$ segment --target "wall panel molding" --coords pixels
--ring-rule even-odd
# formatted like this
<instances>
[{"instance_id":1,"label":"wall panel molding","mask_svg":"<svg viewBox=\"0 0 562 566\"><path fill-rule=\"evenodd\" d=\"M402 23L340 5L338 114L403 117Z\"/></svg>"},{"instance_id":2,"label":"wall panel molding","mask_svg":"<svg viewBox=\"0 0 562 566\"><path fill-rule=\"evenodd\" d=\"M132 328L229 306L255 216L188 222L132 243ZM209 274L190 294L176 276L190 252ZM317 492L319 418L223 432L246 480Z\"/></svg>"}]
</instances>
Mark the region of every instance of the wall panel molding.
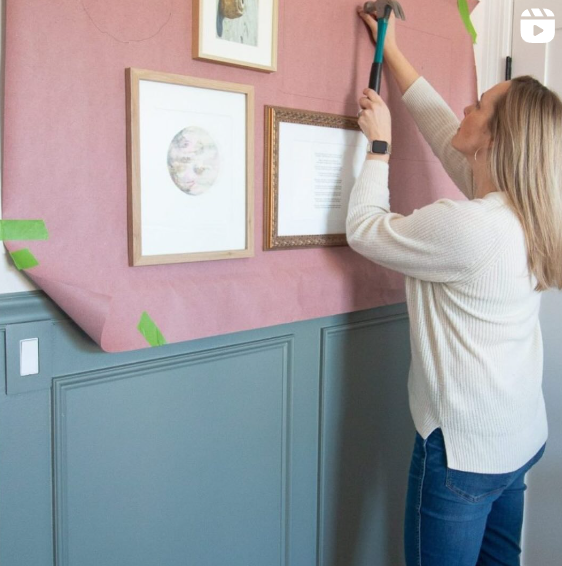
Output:
<instances>
[{"instance_id":1,"label":"wall panel molding","mask_svg":"<svg viewBox=\"0 0 562 566\"><path fill-rule=\"evenodd\" d=\"M389 493L397 490L396 484L381 472L386 456L385 450L369 451L369 445L374 446L396 436L396 431L385 431L397 415L400 422L409 421L405 387L409 364L409 329L407 312L368 320L322 328L321 340L319 422L317 566L345 566L349 564L396 564L402 561L400 546L388 549L386 541L396 538L400 533L385 533L382 529L397 522L396 514L388 510L385 500ZM403 461L408 458L406 444L394 463L404 466ZM394 389L398 394L387 394L388 389ZM386 411L396 416L387 420Z\"/></svg>"},{"instance_id":2,"label":"wall panel molding","mask_svg":"<svg viewBox=\"0 0 562 566\"><path fill-rule=\"evenodd\" d=\"M163 389L170 387L176 390L178 380L202 380L209 369L209 365L224 362L229 366L241 363L241 368L251 368L255 356L265 353L272 361L280 357L280 366L271 368L272 375L281 378L281 384L275 384L281 394L281 400L270 395L270 401L281 404L282 410L279 416L280 451L279 520L281 526L280 541L280 566L287 564L288 548L289 492L290 478L288 474L291 445L292 416L291 407L291 384L294 372L293 364L294 336L288 335L275 338L164 359L130 364L124 366L60 377L53 380L53 403L52 408L53 430L53 473L54 521L56 566L76 566L69 555L69 546L72 534L69 530L69 485L75 485L75 479L69 478L69 459L76 465L77 457L69 453L68 437L72 433L69 427L77 426L76 419L69 424L68 417L74 403L84 403L85 395L79 401L73 400L73 392L87 390L93 398L92 403L96 403L95 388L106 387L128 380L161 380ZM224 379L239 381L242 388L246 375L231 374ZM248 407L248 411L255 411L261 400L255 399ZM255 430L256 438L248 439L254 442L261 432ZM159 385L150 390L158 393ZM275 416L270 416L269 427ZM146 401L146 397L141 397L140 401ZM203 440L206 432L201 431ZM123 393L114 392L117 396ZM131 440L136 438L133 433ZM74 469L75 476L79 473Z\"/></svg>"},{"instance_id":3,"label":"wall panel molding","mask_svg":"<svg viewBox=\"0 0 562 566\"><path fill-rule=\"evenodd\" d=\"M397 524L409 448L409 418L406 406L405 376L409 353L406 304L400 304L125 353L109 354L102 351L39 291L0 299L0 356L6 362L8 337L19 323L34 333L47 324L52 327L53 361L52 378L39 390L0 395L0 492L10 495L0 499L0 562L6 566L53 563L57 566L108 566L149 566L181 563L177 554L201 553L191 559L200 566L211 564L300 566L306 565L350 566L352 550L380 566L399 564L400 528ZM180 547L187 533L199 533L187 549ZM334 542L341 558L331 560ZM363 520L358 523L352 514L357 509ZM352 443L360 450L348 452Z\"/></svg>"},{"instance_id":4,"label":"wall panel molding","mask_svg":"<svg viewBox=\"0 0 562 566\"><path fill-rule=\"evenodd\" d=\"M32 291L30 292L24 292L0 294L0 326L11 324L19 324L31 322L51 320L64 320L68 318L66 314L51 301L43 291Z\"/></svg>"}]
</instances>

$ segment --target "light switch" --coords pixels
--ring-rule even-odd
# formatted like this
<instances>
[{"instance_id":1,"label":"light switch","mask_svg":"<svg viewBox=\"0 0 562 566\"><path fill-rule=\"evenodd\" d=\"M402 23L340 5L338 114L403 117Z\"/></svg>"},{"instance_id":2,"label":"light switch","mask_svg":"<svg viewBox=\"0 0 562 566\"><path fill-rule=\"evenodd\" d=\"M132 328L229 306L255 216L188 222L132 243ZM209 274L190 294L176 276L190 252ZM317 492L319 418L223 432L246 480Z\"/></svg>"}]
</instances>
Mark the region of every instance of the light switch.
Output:
<instances>
[{"instance_id":1,"label":"light switch","mask_svg":"<svg viewBox=\"0 0 562 566\"><path fill-rule=\"evenodd\" d=\"M39 342L38 338L34 338L30 339L20 340L20 375L23 376L35 375L39 373Z\"/></svg>"},{"instance_id":2,"label":"light switch","mask_svg":"<svg viewBox=\"0 0 562 566\"><path fill-rule=\"evenodd\" d=\"M51 389L53 380L54 335L53 328L56 323L52 320L45 321L36 321L18 324L7 324L5 331L6 383L6 395L13 395L36 391L47 390ZM0 368L0 377L3 372Z\"/></svg>"}]
</instances>

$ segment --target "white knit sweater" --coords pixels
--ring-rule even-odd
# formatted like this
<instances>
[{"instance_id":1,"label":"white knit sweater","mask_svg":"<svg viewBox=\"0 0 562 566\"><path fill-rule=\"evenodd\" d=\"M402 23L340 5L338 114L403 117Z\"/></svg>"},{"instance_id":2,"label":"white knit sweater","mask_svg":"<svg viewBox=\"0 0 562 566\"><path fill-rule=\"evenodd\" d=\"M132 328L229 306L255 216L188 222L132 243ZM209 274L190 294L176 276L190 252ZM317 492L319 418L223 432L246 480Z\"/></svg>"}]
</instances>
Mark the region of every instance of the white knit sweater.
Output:
<instances>
[{"instance_id":1,"label":"white knit sweater","mask_svg":"<svg viewBox=\"0 0 562 566\"><path fill-rule=\"evenodd\" d=\"M539 318L540 294L534 290L536 279L529 274L523 229L503 193L491 193L480 199L455 201L443 199L404 216L390 212L388 182L389 165L385 161L366 161L351 194L347 220L347 240L353 249L378 264L405 274L406 295L410 319L411 363L408 384L410 407L417 431L424 439L439 426L443 431L449 468L480 473L504 473L516 470L535 455L547 439L547 423L542 387L543 352ZM473 198L472 171L464 156L450 145L460 123L443 99L424 78L420 76L402 98L425 138L451 178L468 198Z\"/></svg>"}]
</instances>

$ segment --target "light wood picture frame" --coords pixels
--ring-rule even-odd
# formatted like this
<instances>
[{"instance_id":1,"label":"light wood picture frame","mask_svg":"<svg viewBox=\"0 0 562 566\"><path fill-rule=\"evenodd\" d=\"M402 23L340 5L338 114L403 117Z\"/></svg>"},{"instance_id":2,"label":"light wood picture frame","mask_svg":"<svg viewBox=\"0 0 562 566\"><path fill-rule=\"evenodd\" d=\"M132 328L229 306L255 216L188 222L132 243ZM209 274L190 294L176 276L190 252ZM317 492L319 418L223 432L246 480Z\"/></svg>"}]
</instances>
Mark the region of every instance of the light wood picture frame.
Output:
<instances>
[{"instance_id":1,"label":"light wood picture frame","mask_svg":"<svg viewBox=\"0 0 562 566\"><path fill-rule=\"evenodd\" d=\"M264 221L264 250L276 250L347 245L345 223L349 193L365 159L366 140L359 127L357 118L318 112L271 106L265 106Z\"/></svg>"},{"instance_id":2,"label":"light wood picture frame","mask_svg":"<svg viewBox=\"0 0 562 566\"><path fill-rule=\"evenodd\" d=\"M209 80L129 67L126 71L128 191L129 264L135 266L244 258L254 257L254 86Z\"/></svg>"},{"instance_id":3,"label":"light wood picture frame","mask_svg":"<svg viewBox=\"0 0 562 566\"><path fill-rule=\"evenodd\" d=\"M193 0L193 21L192 44L193 58L266 72L273 72L277 70L278 28L278 0Z\"/></svg>"}]
</instances>

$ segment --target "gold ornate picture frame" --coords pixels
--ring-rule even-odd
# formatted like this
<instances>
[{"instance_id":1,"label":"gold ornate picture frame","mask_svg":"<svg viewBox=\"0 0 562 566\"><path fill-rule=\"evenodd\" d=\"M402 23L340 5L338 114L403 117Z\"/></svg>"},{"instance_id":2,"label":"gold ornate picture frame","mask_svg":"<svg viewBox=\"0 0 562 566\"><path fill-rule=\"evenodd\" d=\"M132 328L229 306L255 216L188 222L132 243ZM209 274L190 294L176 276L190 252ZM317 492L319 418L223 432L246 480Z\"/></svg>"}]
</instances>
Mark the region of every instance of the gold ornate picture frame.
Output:
<instances>
[{"instance_id":1,"label":"gold ornate picture frame","mask_svg":"<svg viewBox=\"0 0 562 566\"><path fill-rule=\"evenodd\" d=\"M265 106L265 151L264 182L265 188L264 209L264 250L273 250L347 245L345 230L345 218L350 191L365 156L365 139L354 117L280 107ZM305 215L300 219L293 218L300 215ZM310 224L306 218L307 214L311 219Z\"/></svg>"}]
</instances>

